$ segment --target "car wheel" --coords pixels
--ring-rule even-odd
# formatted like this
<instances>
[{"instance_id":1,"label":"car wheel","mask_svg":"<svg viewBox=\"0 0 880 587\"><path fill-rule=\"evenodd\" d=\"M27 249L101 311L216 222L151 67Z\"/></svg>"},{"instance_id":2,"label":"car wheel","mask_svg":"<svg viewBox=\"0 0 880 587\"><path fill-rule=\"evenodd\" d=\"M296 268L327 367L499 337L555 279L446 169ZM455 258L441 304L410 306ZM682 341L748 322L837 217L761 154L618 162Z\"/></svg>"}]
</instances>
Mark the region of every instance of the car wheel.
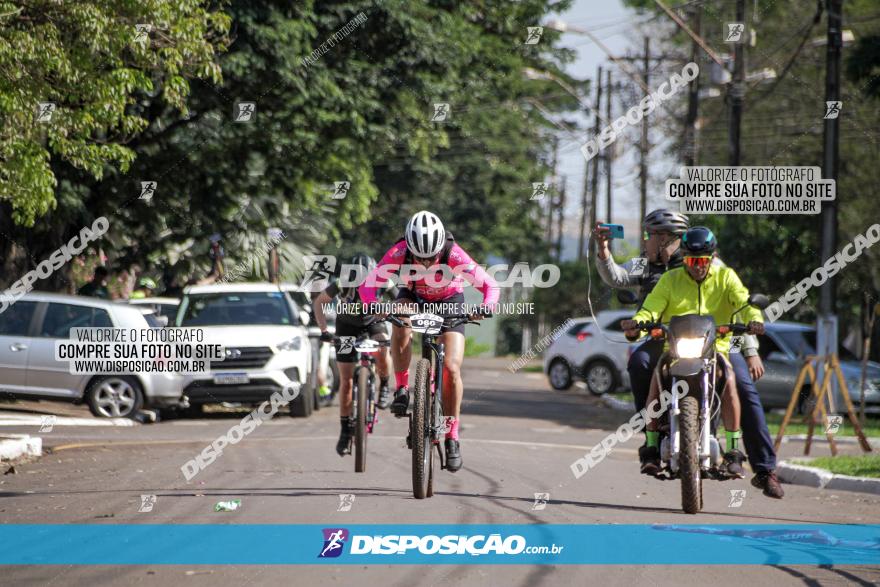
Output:
<instances>
[{"instance_id":1,"label":"car wheel","mask_svg":"<svg viewBox=\"0 0 880 587\"><path fill-rule=\"evenodd\" d=\"M573 382L572 373L568 362L564 359L558 358L551 363L548 372L548 378L551 385L555 390L561 391L569 389Z\"/></svg>"},{"instance_id":2,"label":"car wheel","mask_svg":"<svg viewBox=\"0 0 880 587\"><path fill-rule=\"evenodd\" d=\"M300 388L300 392L289 404L289 413L291 417L309 417L313 411L314 397L314 390L308 379ZM298 372L297 379L298 381Z\"/></svg>"},{"instance_id":3,"label":"car wheel","mask_svg":"<svg viewBox=\"0 0 880 587\"><path fill-rule=\"evenodd\" d=\"M591 362L586 367L584 371L584 377L587 387L591 394L599 396L603 395L614 390L615 386L615 372L613 366L606 360L600 359Z\"/></svg>"},{"instance_id":4,"label":"car wheel","mask_svg":"<svg viewBox=\"0 0 880 587\"><path fill-rule=\"evenodd\" d=\"M92 414L97 417L117 417L134 418L143 405L143 393L139 382L135 378L119 376L107 376L94 380L86 393L86 400Z\"/></svg>"},{"instance_id":5,"label":"car wheel","mask_svg":"<svg viewBox=\"0 0 880 587\"><path fill-rule=\"evenodd\" d=\"M813 411L816 405L816 399L812 394L812 390L811 386L804 386L800 392L797 407L798 414L805 416L809 416Z\"/></svg>"},{"instance_id":6,"label":"car wheel","mask_svg":"<svg viewBox=\"0 0 880 587\"><path fill-rule=\"evenodd\" d=\"M313 400L313 411L317 412L321 409L322 405L321 398L318 391L317 379L315 379L310 387L311 393Z\"/></svg>"}]
</instances>

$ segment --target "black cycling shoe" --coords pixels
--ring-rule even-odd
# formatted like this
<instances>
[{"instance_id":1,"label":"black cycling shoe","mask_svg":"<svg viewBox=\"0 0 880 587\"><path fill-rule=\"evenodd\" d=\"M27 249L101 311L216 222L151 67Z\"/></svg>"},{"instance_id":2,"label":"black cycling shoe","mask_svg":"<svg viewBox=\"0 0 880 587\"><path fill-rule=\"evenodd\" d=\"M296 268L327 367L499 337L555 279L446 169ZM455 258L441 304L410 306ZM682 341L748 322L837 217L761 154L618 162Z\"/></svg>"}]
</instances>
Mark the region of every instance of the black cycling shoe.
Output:
<instances>
[{"instance_id":1,"label":"black cycling shoe","mask_svg":"<svg viewBox=\"0 0 880 587\"><path fill-rule=\"evenodd\" d=\"M401 386L397 391L390 407L392 413L398 418L405 417L407 412L409 402L408 391L407 387Z\"/></svg>"},{"instance_id":2,"label":"black cycling shoe","mask_svg":"<svg viewBox=\"0 0 880 587\"><path fill-rule=\"evenodd\" d=\"M744 454L737 449L727 452L723 455L723 459L721 467L721 471L725 473L730 478L740 479L745 477L745 472L741 464L746 460Z\"/></svg>"},{"instance_id":3,"label":"black cycling shoe","mask_svg":"<svg viewBox=\"0 0 880 587\"><path fill-rule=\"evenodd\" d=\"M645 445L639 448L639 457L641 465L640 472L646 475L655 476L659 474L662 468L659 449L656 447L650 447Z\"/></svg>"},{"instance_id":4,"label":"black cycling shoe","mask_svg":"<svg viewBox=\"0 0 880 587\"><path fill-rule=\"evenodd\" d=\"M347 425L343 424L338 441L336 446L336 450L340 457L351 453L351 447L353 435L353 427L351 422L349 421Z\"/></svg>"},{"instance_id":5,"label":"black cycling shoe","mask_svg":"<svg viewBox=\"0 0 880 587\"><path fill-rule=\"evenodd\" d=\"M389 386L387 382L380 387L379 394L377 402L377 407L383 410L387 408L391 402L391 391Z\"/></svg>"},{"instance_id":6,"label":"black cycling shoe","mask_svg":"<svg viewBox=\"0 0 880 587\"><path fill-rule=\"evenodd\" d=\"M460 451L460 444L457 439L447 438L445 441L446 469L451 472L455 472L462 468L462 459Z\"/></svg>"}]
</instances>

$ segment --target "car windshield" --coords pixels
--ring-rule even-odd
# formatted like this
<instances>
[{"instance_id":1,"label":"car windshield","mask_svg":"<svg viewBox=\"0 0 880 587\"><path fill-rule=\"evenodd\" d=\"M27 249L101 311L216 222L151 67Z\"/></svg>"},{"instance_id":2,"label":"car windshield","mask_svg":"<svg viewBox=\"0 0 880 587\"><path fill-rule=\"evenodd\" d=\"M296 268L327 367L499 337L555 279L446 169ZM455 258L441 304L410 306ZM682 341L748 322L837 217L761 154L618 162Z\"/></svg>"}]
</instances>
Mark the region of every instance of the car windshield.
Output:
<instances>
[{"instance_id":1,"label":"car windshield","mask_svg":"<svg viewBox=\"0 0 880 587\"><path fill-rule=\"evenodd\" d=\"M201 326L262 325L293 325L290 309L281 292L237 292L231 293L191 294L186 296L183 302L184 308L179 325L184 327Z\"/></svg>"},{"instance_id":2,"label":"car windshield","mask_svg":"<svg viewBox=\"0 0 880 587\"><path fill-rule=\"evenodd\" d=\"M817 339L815 330L782 330L778 332L779 337L783 340L785 345L789 347L796 356L801 357L816 353L816 341ZM859 359L851 352L840 344L838 350L838 355L841 361L858 361Z\"/></svg>"},{"instance_id":3,"label":"car windshield","mask_svg":"<svg viewBox=\"0 0 880 587\"><path fill-rule=\"evenodd\" d=\"M787 330L779 330L778 335L784 343L796 356L801 357L811 354L815 354L815 348L816 336L815 331Z\"/></svg>"}]
</instances>

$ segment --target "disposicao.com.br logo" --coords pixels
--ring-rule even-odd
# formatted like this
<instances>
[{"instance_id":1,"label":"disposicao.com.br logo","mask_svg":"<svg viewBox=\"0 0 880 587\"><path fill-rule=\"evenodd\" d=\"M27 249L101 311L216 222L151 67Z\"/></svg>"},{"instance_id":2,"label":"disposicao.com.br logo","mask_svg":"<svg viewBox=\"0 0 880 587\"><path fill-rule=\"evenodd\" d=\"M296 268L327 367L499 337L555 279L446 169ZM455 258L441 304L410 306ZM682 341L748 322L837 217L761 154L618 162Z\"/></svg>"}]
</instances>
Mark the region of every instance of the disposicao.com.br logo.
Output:
<instances>
[{"instance_id":1,"label":"disposicao.com.br logo","mask_svg":"<svg viewBox=\"0 0 880 587\"><path fill-rule=\"evenodd\" d=\"M515 534L504 536L498 533L470 535L394 535L351 535L349 540L349 531L343 528L323 529L323 547L318 558L338 557L343 551L346 541L350 542L349 555L405 555L410 554L433 555L464 555L479 556L483 555L560 554L564 547L553 544L549 546L529 546L523 536Z\"/></svg>"}]
</instances>

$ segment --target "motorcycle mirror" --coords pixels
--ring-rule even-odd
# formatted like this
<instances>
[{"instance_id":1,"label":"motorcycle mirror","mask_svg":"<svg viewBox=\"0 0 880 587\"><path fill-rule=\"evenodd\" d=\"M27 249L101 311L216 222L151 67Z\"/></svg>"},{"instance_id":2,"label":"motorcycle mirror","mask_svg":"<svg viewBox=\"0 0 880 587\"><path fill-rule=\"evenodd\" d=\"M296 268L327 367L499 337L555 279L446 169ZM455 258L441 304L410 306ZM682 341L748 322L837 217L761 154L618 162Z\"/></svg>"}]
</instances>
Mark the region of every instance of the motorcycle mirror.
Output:
<instances>
[{"instance_id":1,"label":"motorcycle mirror","mask_svg":"<svg viewBox=\"0 0 880 587\"><path fill-rule=\"evenodd\" d=\"M758 293L750 295L748 299L748 303L752 306L756 307L762 310L766 309L770 303L769 299L766 295Z\"/></svg>"},{"instance_id":2,"label":"motorcycle mirror","mask_svg":"<svg viewBox=\"0 0 880 587\"><path fill-rule=\"evenodd\" d=\"M636 304L638 300L636 293L630 290L625 289L617 290L617 298L620 303L625 305L629 305Z\"/></svg>"}]
</instances>

